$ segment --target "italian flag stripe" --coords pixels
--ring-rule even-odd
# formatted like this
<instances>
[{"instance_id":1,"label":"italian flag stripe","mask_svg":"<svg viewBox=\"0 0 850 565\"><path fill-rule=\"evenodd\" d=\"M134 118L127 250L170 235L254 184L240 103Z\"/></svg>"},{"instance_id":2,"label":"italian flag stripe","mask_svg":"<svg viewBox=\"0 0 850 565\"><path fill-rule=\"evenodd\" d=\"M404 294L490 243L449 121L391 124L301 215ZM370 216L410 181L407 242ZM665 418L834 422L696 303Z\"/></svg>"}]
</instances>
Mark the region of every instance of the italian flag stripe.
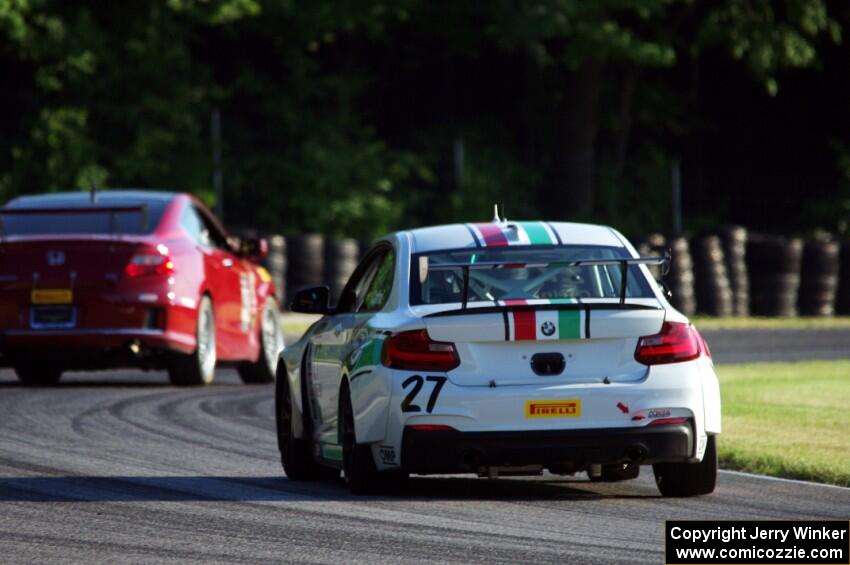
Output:
<instances>
[{"instance_id":1,"label":"italian flag stripe","mask_svg":"<svg viewBox=\"0 0 850 565\"><path fill-rule=\"evenodd\" d=\"M583 310L561 310L557 312L558 314L558 334L560 339L580 339L584 337L583 333L584 325L583 320L585 313Z\"/></svg>"},{"instance_id":2,"label":"italian flag stripe","mask_svg":"<svg viewBox=\"0 0 850 565\"><path fill-rule=\"evenodd\" d=\"M499 227L493 224L482 223L474 225L481 235L484 241L484 246L491 247L505 246L509 245L507 238Z\"/></svg>"},{"instance_id":3,"label":"italian flag stripe","mask_svg":"<svg viewBox=\"0 0 850 565\"><path fill-rule=\"evenodd\" d=\"M532 310L510 312L508 318L508 341L535 340L554 340L585 339L585 320L586 312L582 310ZM526 301L504 301L505 306L515 305Z\"/></svg>"},{"instance_id":4,"label":"italian flag stripe","mask_svg":"<svg viewBox=\"0 0 850 565\"><path fill-rule=\"evenodd\" d=\"M521 222L519 224L528 236L530 244L535 245L551 245L556 243L556 242L551 233L542 222Z\"/></svg>"}]
</instances>

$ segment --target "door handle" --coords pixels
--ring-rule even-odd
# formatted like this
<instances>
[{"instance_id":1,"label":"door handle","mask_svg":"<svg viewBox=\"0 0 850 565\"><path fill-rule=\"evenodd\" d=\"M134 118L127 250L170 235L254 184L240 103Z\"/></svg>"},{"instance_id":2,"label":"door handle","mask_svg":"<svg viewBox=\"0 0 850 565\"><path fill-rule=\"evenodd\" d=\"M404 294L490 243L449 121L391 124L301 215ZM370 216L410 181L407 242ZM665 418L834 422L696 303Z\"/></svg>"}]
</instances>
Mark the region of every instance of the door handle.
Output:
<instances>
[{"instance_id":1,"label":"door handle","mask_svg":"<svg viewBox=\"0 0 850 565\"><path fill-rule=\"evenodd\" d=\"M224 267L228 268L232 267L234 263L232 259L228 258L224 258L221 263Z\"/></svg>"}]
</instances>

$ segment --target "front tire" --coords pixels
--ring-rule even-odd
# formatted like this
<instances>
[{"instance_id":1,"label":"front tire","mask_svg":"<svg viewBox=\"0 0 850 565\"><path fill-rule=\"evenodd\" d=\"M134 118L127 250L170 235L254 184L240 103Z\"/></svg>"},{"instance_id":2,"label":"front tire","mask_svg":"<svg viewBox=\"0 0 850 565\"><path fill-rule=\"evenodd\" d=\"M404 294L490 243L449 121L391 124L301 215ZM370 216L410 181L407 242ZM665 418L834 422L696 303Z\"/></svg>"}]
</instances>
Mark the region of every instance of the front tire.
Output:
<instances>
[{"instance_id":1,"label":"front tire","mask_svg":"<svg viewBox=\"0 0 850 565\"><path fill-rule=\"evenodd\" d=\"M340 391L341 417L343 421L343 470L345 481L353 494L372 494L377 492L380 479L369 444L357 444L352 404L348 387L344 386Z\"/></svg>"},{"instance_id":2,"label":"front tire","mask_svg":"<svg viewBox=\"0 0 850 565\"><path fill-rule=\"evenodd\" d=\"M268 297L265 302L260 323L260 350L258 358L255 362L240 364L237 368L241 380L246 384L259 384L275 382L275 369L277 365L279 352L284 348L284 341L279 312L277 303L273 297Z\"/></svg>"},{"instance_id":3,"label":"front tire","mask_svg":"<svg viewBox=\"0 0 850 565\"><path fill-rule=\"evenodd\" d=\"M196 386L209 384L214 380L216 361L216 334L213 304L209 296L205 295L201 298L198 309L198 320L196 328L196 347L194 352L188 355L176 354L174 358L169 365L168 370L170 381L177 386Z\"/></svg>"},{"instance_id":4,"label":"front tire","mask_svg":"<svg viewBox=\"0 0 850 565\"><path fill-rule=\"evenodd\" d=\"M22 385L35 387L40 386L51 386L58 383L63 372L61 367L51 365L21 364L14 367L18 379Z\"/></svg>"},{"instance_id":5,"label":"front tire","mask_svg":"<svg viewBox=\"0 0 850 565\"><path fill-rule=\"evenodd\" d=\"M294 481L311 480L323 480L339 478L339 470L324 467L315 462L311 454L308 427L304 427L304 437L300 438L294 437L292 431L292 420L293 416L291 392L285 364L282 359L278 364L275 392L275 411L278 445L281 457L281 463L287 478ZM308 414L305 414L304 420L308 420ZM304 404L306 413L306 402Z\"/></svg>"},{"instance_id":6,"label":"front tire","mask_svg":"<svg viewBox=\"0 0 850 565\"><path fill-rule=\"evenodd\" d=\"M700 463L659 463L652 466L658 488L662 495L666 497L688 497L709 494L715 490L718 465L718 460L716 446L716 436L712 435L708 437L704 458Z\"/></svg>"}]
</instances>

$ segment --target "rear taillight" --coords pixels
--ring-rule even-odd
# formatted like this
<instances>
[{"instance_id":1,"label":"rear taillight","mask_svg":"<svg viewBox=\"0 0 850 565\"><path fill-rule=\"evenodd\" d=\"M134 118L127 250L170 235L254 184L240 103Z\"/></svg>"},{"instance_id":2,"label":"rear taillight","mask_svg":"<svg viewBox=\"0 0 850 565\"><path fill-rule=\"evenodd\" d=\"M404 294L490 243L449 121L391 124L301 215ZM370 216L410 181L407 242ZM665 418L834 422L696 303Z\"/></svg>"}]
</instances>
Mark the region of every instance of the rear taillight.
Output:
<instances>
[{"instance_id":1,"label":"rear taillight","mask_svg":"<svg viewBox=\"0 0 850 565\"><path fill-rule=\"evenodd\" d=\"M693 326L689 324L672 322L664 322L660 332L654 335L639 338L634 357L638 362L648 365L655 365L687 361L700 357L702 338Z\"/></svg>"},{"instance_id":2,"label":"rear taillight","mask_svg":"<svg viewBox=\"0 0 850 565\"><path fill-rule=\"evenodd\" d=\"M168 248L164 245L160 244L155 247L146 247L136 252L131 258L125 268L125 275L129 277L134 278L149 276L167 276L173 274L174 270L174 264L168 253Z\"/></svg>"},{"instance_id":3,"label":"rear taillight","mask_svg":"<svg viewBox=\"0 0 850 565\"><path fill-rule=\"evenodd\" d=\"M385 366L396 369L420 371L435 371L444 372L456 368L460 361L453 343L439 342L431 340L426 330L414 330L393 335L385 340L382 355L382 362Z\"/></svg>"}]
</instances>

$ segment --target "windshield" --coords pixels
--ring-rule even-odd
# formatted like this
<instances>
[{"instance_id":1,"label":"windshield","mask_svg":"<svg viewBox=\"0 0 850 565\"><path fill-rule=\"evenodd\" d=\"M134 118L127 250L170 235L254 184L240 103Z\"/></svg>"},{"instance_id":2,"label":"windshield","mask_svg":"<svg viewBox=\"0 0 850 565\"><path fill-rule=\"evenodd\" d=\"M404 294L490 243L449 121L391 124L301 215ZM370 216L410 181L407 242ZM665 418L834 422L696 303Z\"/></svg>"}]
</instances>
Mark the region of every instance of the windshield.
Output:
<instances>
[{"instance_id":1,"label":"windshield","mask_svg":"<svg viewBox=\"0 0 850 565\"><path fill-rule=\"evenodd\" d=\"M632 258L624 248L586 245L567 245L548 247L508 247L443 251L414 255L411 267L411 304L441 304L462 302L464 284L462 267L439 268L439 265L457 264L506 263L502 268L469 269L468 302L532 299L620 298L621 273L619 265L568 266L563 263L579 260ZM626 298L654 298L649 283L637 265L630 265L627 279Z\"/></svg>"}]
</instances>

